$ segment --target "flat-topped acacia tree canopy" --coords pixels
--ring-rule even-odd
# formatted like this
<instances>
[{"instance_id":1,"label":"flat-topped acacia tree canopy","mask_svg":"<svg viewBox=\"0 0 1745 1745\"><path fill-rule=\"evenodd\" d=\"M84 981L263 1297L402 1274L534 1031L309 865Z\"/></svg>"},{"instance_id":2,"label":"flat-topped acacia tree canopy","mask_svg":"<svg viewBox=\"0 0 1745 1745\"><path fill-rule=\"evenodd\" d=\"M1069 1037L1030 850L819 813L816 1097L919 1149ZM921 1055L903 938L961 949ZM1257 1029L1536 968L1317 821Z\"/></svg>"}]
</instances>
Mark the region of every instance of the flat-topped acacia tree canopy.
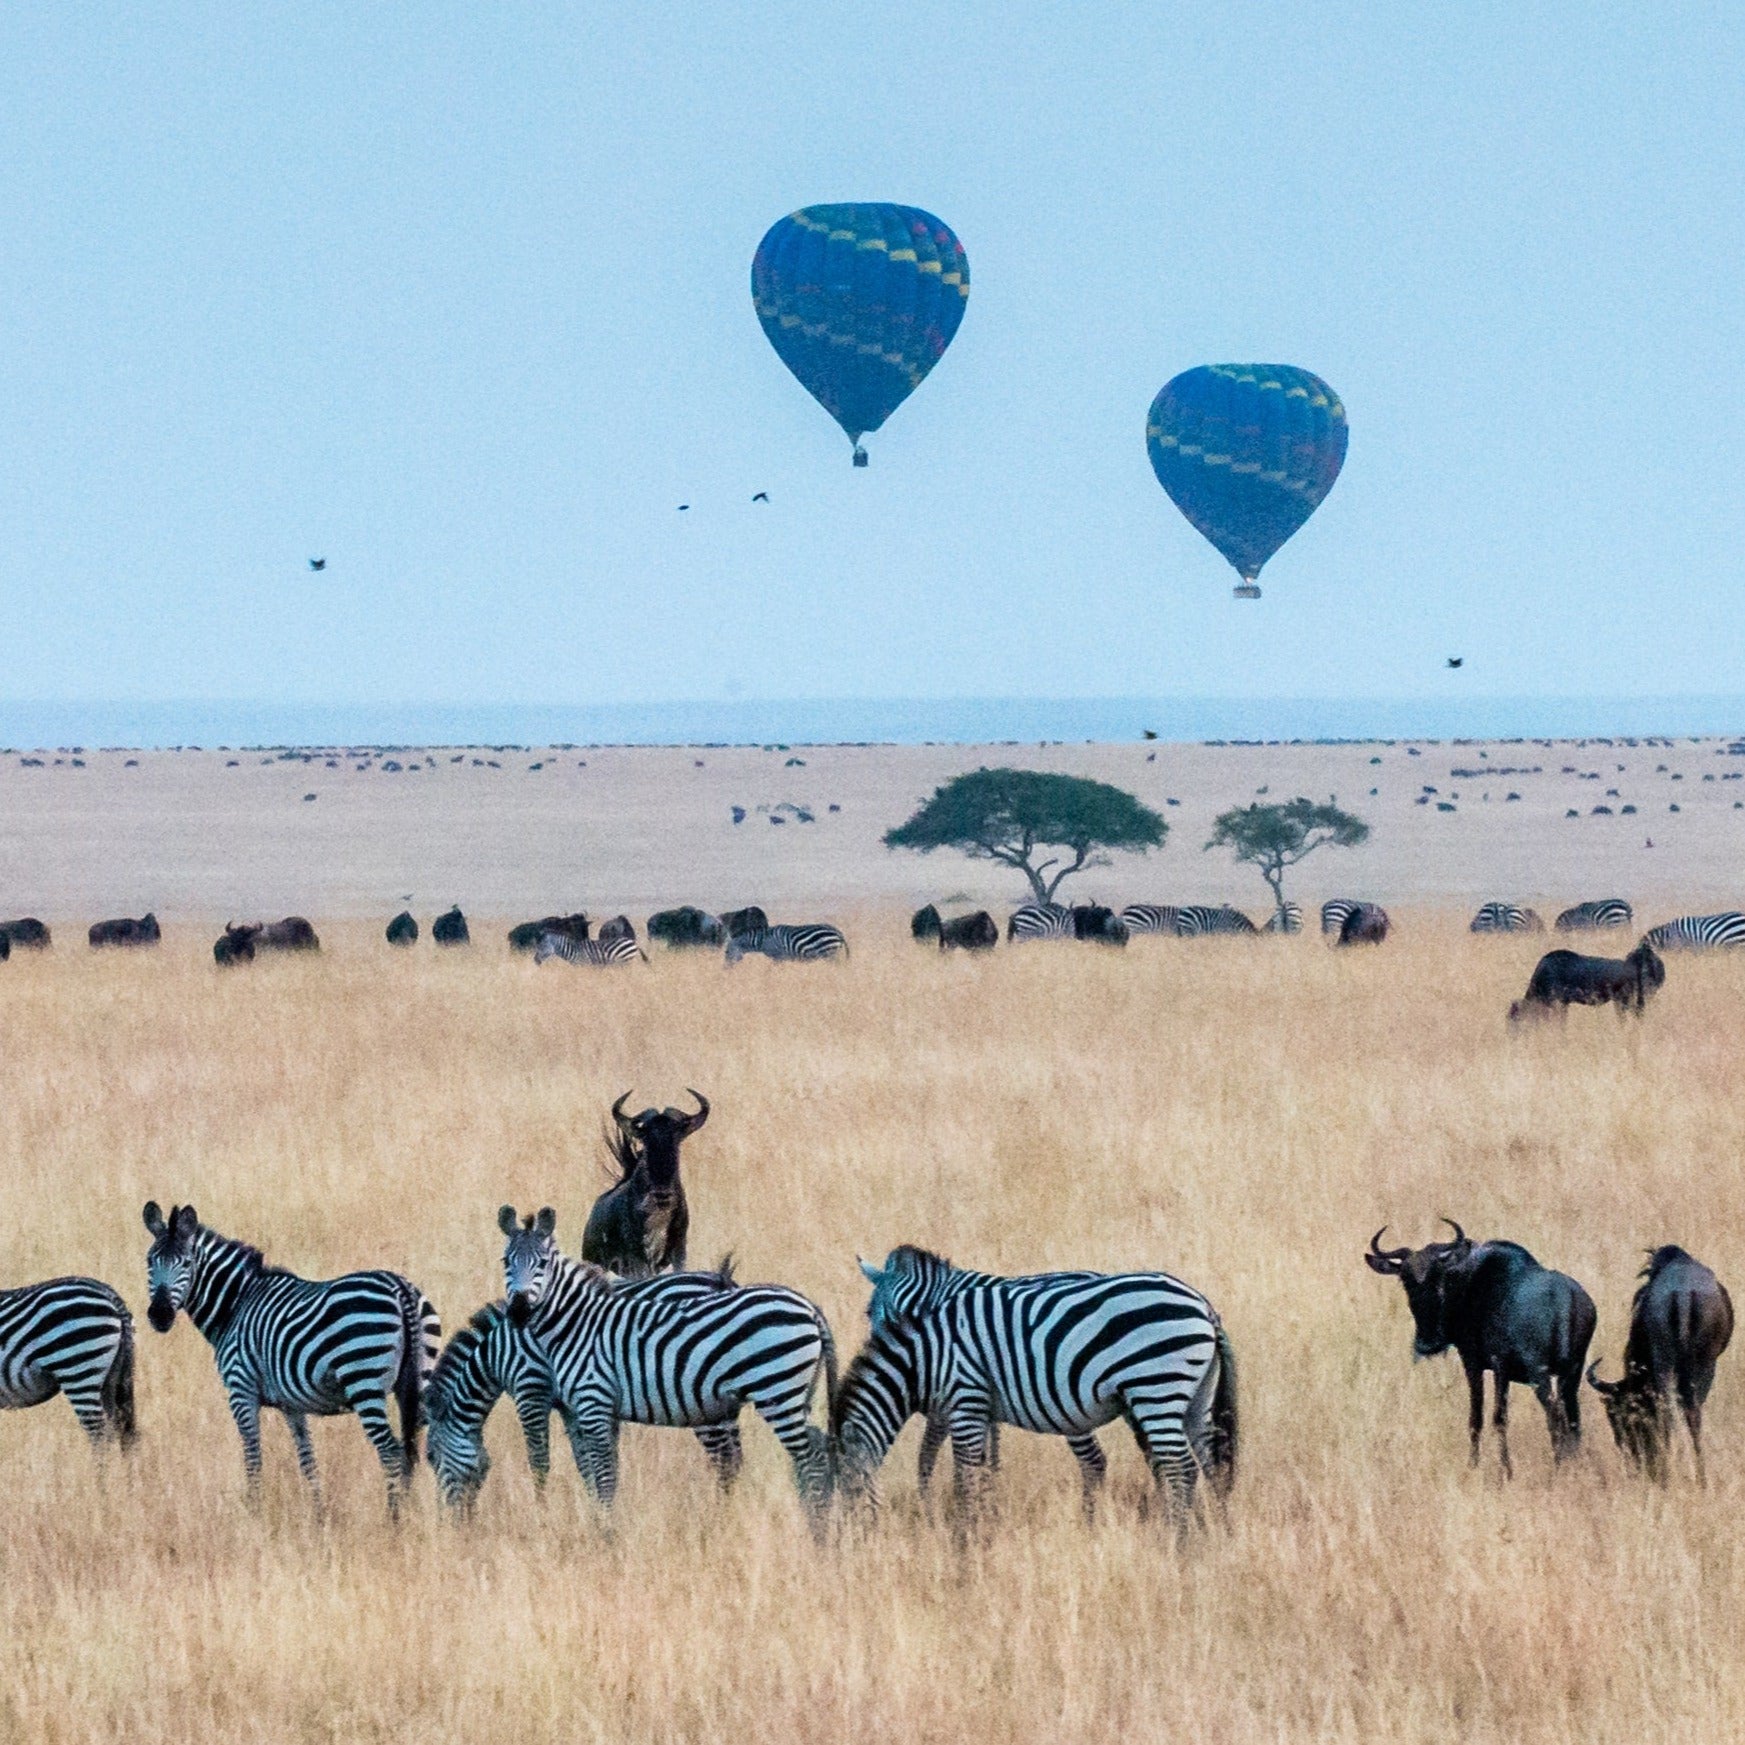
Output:
<instances>
[{"instance_id":1,"label":"flat-topped acacia tree canopy","mask_svg":"<svg viewBox=\"0 0 1745 1745\"><path fill-rule=\"evenodd\" d=\"M1277 916L1285 913L1284 871L1324 846L1357 847L1369 838L1369 825L1331 803L1316 803L1300 796L1289 802L1266 804L1255 803L1221 813L1214 821L1212 838L1204 845L1207 850L1220 847L1229 848L1237 862L1256 865L1272 892Z\"/></svg>"},{"instance_id":2,"label":"flat-topped acacia tree canopy","mask_svg":"<svg viewBox=\"0 0 1745 1745\"><path fill-rule=\"evenodd\" d=\"M1088 867L1107 866L1109 851L1143 852L1163 844L1169 828L1161 816L1126 791L1096 780L1057 773L986 767L957 776L937 789L909 820L885 834L885 846L928 853L940 847L1007 864L1026 875L1037 902L1051 902L1062 880ZM1037 854L1057 851L1038 861Z\"/></svg>"}]
</instances>

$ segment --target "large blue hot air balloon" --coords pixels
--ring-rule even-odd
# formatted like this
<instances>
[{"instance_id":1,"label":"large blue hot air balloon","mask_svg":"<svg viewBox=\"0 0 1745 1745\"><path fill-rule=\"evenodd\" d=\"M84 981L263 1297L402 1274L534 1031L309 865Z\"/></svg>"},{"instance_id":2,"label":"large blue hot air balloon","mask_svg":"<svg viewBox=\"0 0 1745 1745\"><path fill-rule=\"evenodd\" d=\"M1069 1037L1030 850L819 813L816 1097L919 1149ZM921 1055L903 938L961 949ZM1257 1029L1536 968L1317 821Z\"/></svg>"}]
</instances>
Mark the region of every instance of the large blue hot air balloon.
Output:
<instances>
[{"instance_id":1,"label":"large blue hot air balloon","mask_svg":"<svg viewBox=\"0 0 1745 1745\"><path fill-rule=\"evenodd\" d=\"M807 207L777 222L762 239L751 266L753 301L764 331L783 362L849 435L857 467L867 464L860 436L878 429L935 365L959 327L969 289L967 257L955 234L937 218L921 209L887 203L853 203Z\"/></svg>"},{"instance_id":2,"label":"large blue hot air balloon","mask_svg":"<svg viewBox=\"0 0 1745 1745\"><path fill-rule=\"evenodd\" d=\"M1243 580L1234 590L1238 597L1259 598L1256 579L1262 567L1303 524L1331 491L1346 456L1348 434L1345 410L1331 388L1316 375L1289 365L1202 365L1176 376L1156 395L1147 419L1147 450L1159 482L1190 523L1234 566Z\"/></svg>"}]
</instances>

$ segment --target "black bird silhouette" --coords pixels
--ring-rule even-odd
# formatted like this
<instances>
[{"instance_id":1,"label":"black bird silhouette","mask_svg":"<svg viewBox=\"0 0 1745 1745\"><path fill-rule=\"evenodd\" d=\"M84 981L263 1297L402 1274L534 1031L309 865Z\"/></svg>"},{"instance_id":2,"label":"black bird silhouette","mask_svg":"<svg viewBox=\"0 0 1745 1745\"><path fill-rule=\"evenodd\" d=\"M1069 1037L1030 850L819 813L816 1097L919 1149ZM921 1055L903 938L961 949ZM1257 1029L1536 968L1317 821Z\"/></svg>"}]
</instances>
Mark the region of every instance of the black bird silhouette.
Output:
<instances>
[{"instance_id":1,"label":"black bird silhouette","mask_svg":"<svg viewBox=\"0 0 1745 1745\"><path fill-rule=\"evenodd\" d=\"M765 491L760 491L755 493L751 500L755 503L760 502L769 503L769 494Z\"/></svg>"},{"instance_id":2,"label":"black bird silhouette","mask_svg":"<svg viewBox=\"0 0 1745 1745\"><path fill-rule=\"evenodd\" d=\"M1458 669L1462 667L1464 657L1448 657L1446 661L1447 667L1451 669Z\"/></svg>"},{"instance_id":3,"label":"black bird silhouette","mask_svg":"<svg viewBox=\"0 0 1745 1745\"><path fill-rule=\"evenodd\" d=\"M1144 739L1147 740L1156 740L1158 736L1155 730L1147 728L1142 730Z\"/></svg>"},{"instance_id":4,"label":"black bird silhouette","mask_svg":"<svg viewBox=\"0 0 1745 1745\"><path fill-rule=\"evenodd\" d=\"M690 505L687 503L683 503L678 506L678 512L683 512L688 511Z\"/></svg>"},{"instance_id":5,"label":"black bird silhouette","mask_svg":"<svg viewBox=\"0 0 1745 1745\"><path fill-rule=\"evenodd\" d=\"M323 556L322 558L311 558L309 561L309 570L317 572L324 570L326 566L326 560Z\"/></svg>"}]
</instances>

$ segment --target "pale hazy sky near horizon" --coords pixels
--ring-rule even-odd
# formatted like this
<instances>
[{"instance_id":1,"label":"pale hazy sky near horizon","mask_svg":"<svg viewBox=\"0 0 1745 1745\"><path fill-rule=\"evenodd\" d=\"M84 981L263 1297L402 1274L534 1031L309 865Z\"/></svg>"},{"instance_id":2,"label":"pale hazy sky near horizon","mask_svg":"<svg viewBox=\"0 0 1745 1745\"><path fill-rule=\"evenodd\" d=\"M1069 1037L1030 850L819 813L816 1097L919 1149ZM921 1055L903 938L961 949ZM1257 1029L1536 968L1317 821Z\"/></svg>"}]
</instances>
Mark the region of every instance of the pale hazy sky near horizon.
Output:
<instances>
[{"instance_id":1,"label":"pale hazy sky near horizon","mask_svg":"<svg viewBox=\"0 0 1745 1745\"><path fill-rule=\"evenodd\" d=\"M744 696L1448 696L1743 692L1745 500L1745 17L1725 6L1224 6L720 3L705 7L21 4L0 14L0 580L6 697L589 703ZM750 308L748 263L766 226L802 203L891 198L937 211L965 242L974 286L957 342L852 470L846 440L775 359ZM1350 410L1350 459L1329 501L1268 568L1258 605L1231 599L1232 574L1159 491L1143 450L1144 412L1161 382L1194 362L1296 362L1327 377Z\"/></svg>"}]
</instances>

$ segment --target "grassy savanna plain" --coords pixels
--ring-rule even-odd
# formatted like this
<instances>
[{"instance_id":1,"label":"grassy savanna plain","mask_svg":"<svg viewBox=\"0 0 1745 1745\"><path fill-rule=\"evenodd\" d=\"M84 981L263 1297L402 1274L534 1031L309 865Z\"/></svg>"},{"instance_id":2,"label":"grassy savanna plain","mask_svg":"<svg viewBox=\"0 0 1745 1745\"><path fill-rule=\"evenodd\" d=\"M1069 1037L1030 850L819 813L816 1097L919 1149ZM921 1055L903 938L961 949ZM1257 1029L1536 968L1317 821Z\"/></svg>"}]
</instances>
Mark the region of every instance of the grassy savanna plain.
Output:
<instances>
[{"instance_id":1,"label":"grassy savanna plain","mask_svg":"<svg viewBox=\"0 0 1745 1745\"><path fill-rule=\"evenodd\" d=\"M1738 1058L1745 1025L1745 961L1679 959L1643 1025L1592 1012L1518 1036L1502 1020L1544 941L1470 938L1461 915L1405 910L1383 950L1334 954L1316 939L1035 946L972 962L912 948L899 914L849 916L851 963L799 968L698 958L592 974L510 959L493 925L471 951L390 953L375 927L326 925L323 955L219 974L192 932L152 954L20 953L1 971L0 1280L90 1271L119 1286L137 1315L140 1442L131 1458L96 1461L62 1402L0 1419L0 1736L8 1740L802 1740L1632 1740L1745 1733L1742 1355L1724 1358L1709 1418L1710 1483L1650 1488L1624 1472L1591 1394L1581 1456L1554 1479L1538 1407L1515 1392L1515 1482L1466 1468L1463 1382L1453 1359L1413 1365L1403 1293L1360 1261L1375 1226L1419 1242L1446 1210L1477 1236L1508 1234L1590 1286L1613 1373L1642 1248L1680 1240L1736 1283L1745 1277ZM748 1418L745 1481L721 1502L688 1435L627 1430L619 1506L609 1526L593 1516L561 1443L545 1499L534 1494L510 1413L491 1420L495 1469L471 1524L442 1519L427 1468L399 1528L386 1521L377 1465L353 1419L316 1424L330 1512L317 1522L271 1413L263 1510L244 1507L240 1453L208 1347L184 1320L164 1339L145 1326L143 1200L193 1200L204 1218L308 1276L389 1264L431 1293L449 1330L501 1289L498 1203L553 1204L572 1252L602 1175L601 1120L615 1095L672 1102L695 1084L716 1112L685 1153L696 1262L733 1250L742 1278L789 1282L824 1305L847 1360L865 1327L856 1258L913 1239L985 1269L1168 1267L1207 1291L1228 1322L1242 1366L1242 1466L1228 1521L1174 1545L1126 1431L1112 1427L1107 1502L1087 1528L1065 1447L1008 1432L997 1512L964 1541L917 1506L911 1428L886 1470L883 1518L821 1547L807 1535L774 1439Z\"/></svg>"}]
</instances>

